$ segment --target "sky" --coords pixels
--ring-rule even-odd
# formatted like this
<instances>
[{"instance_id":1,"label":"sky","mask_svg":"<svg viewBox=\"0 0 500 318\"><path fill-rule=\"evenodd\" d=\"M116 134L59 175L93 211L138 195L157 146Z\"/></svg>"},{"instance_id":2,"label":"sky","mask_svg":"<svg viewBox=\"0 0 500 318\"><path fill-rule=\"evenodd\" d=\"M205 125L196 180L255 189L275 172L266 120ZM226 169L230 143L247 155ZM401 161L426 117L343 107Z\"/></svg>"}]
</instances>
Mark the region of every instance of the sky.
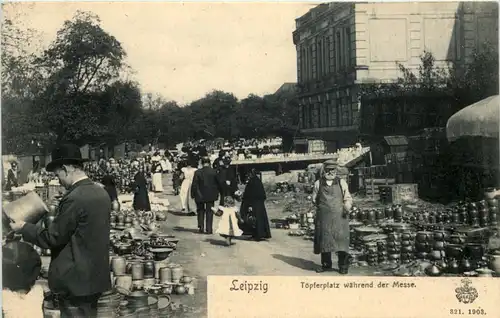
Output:
<instances>
[{"instance_id":1,"label":"sky","mask_svg":"<svg viewBox=\"0 0 500 318\"><path fill-rule=\"evenodd\" d=\"M41 31L40 42L44 47L52 42L65 20L71 19L77 10L90 11L100 16L102 28L117 38L127 53L126 63L135 71L131 78L138 82L144 93L157 93L168 99L184 104L202 97L208 92L214 89L230 92L243 99L251 93L259 95L274 93L284 82L296 82L296 52L292 37L296 19L315 5L311 3L214 3L102 2L53 2L48 3L17 3L5 5L3 14L7 17L13 16L22 17L23 25Z\"/></svg>"}]
</instances>

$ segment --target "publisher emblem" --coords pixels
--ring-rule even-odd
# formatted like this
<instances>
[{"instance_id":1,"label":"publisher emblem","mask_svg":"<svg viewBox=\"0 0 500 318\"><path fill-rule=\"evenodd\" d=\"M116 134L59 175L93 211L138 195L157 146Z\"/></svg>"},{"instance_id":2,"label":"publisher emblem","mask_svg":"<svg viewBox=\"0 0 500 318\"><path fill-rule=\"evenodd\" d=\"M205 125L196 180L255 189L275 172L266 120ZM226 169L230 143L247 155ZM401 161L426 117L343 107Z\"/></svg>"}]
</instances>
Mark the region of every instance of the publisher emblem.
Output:
<instances>
[{"instance_id":1,"label":"publisher emblem","mask_svg":"<svg viewBox=\"0 0 500 318\"><path fill-rule=\"evenodd\" d=\"M470 304L474 302L478 297L479 295L476 288L475 289L472 285L472 281L466 278L461 280L462 284L461 286L456 288L455 290L458 301L465 304Z\"/></svg>"}]
</instances>

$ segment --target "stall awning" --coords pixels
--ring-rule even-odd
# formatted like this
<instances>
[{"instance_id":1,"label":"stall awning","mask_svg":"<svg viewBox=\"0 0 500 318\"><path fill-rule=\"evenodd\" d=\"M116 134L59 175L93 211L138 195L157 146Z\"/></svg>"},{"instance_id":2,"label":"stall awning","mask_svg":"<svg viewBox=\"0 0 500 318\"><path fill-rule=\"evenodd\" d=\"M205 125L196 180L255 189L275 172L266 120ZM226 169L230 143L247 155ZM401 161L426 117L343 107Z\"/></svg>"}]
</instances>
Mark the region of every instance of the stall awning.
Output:
<instances>
[{"instance_id":1,"label":"stall awning","mask_svg":"<svg viewBox=\"0 0 500 318\"><path fill-rule=\"evenodd\" d=\"M474 137L472 136L495 138L499 138L500 110L500 95L495 95L482 100L463 109L451 116L446 125L446 131L447 137L450 142L462 137L467 136Z\"/></svg>"}]
</instances>

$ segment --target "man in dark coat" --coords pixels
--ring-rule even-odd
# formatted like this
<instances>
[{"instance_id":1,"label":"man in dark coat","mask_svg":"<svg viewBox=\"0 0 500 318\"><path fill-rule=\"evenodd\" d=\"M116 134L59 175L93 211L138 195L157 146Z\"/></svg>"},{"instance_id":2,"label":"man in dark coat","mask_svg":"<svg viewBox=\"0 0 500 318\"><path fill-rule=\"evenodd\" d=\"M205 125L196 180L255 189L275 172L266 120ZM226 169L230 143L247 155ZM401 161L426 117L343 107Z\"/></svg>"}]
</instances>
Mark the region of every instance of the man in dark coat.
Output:
<instances>
[{"instance_id":1,"label":"man in dark coat","mask_svg":"<svg viewBox=\"0 0 500 318\"><path fill-rule=\"evenodd\" d=\"M216 172L210 165L210 160L207 156L201 159L203 167L195 172L193 179L191 190L191 195L194 199L197 206L198 222L198 226L200 233L213 234L213 213L212 208L214 207L214 203L218 198L220 190ZM206 224L205 221L205 216L206 218Z\"/></svg>"},{"instance_id":2,"label":"man in dark coat","mask_svg":"<svg viewBox=\"0 0 500 318\"><path fill-rule=\"evenodd\" d=\"M18 222L11 224L12 228L21 233L25 241L36 245L42 248L51 250L51 259L48 276L49 289L59 297L61 317L97 317L97 302L102 293L111 289L111 283L109 271L109 245L111 201L105 189L90 180L83 171L83 162L79 147L75 145L68 144L57 147L52 153L53 161L48 164L46 169L56 174L60 182L67 190L61 199L56 217L48 228L43 228L34 224Z\"/></svg>"},{"instance_id":3,"label":"man in dark coat","mask_svg":"<svg viewBox=\"0 0 500 318\"><path fill-rule=\"evenodd\" d=\"M221 192L220 205L224 205L224 197L229 196L234 197L235 192L238 191L238 185L237 176L235 170L230 167L231 160L227 157L223 159L223 166L219 168L218 173L218 178L220 186Z\"/></svg>"}]
</instances>

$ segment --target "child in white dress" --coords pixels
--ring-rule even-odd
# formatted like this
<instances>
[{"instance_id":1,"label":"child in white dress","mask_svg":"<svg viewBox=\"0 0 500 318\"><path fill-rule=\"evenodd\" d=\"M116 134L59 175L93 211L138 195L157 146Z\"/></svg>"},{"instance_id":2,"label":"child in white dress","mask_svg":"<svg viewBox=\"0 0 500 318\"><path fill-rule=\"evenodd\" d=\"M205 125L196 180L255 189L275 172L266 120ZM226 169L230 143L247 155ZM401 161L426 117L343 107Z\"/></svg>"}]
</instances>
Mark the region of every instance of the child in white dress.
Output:
<instances>
[{"instance_id":1,"label":"child in white dress","mask_svg":"<svg viewBox=\"0 0 500 318\"><path fill-rule=\"evenodd\" d=\"M238 218L237 214L239 209L235 205L235 200L231 197L224 197L224 206L219 206L218 209L213 208L216 215L220 216L220 219L216 233L220 234L222 237L226 238L226 242L228 246L231 246L231 241L233 237L241 236L243 234L242 230L238 226Z\"/></svg>"}]
</instances>

